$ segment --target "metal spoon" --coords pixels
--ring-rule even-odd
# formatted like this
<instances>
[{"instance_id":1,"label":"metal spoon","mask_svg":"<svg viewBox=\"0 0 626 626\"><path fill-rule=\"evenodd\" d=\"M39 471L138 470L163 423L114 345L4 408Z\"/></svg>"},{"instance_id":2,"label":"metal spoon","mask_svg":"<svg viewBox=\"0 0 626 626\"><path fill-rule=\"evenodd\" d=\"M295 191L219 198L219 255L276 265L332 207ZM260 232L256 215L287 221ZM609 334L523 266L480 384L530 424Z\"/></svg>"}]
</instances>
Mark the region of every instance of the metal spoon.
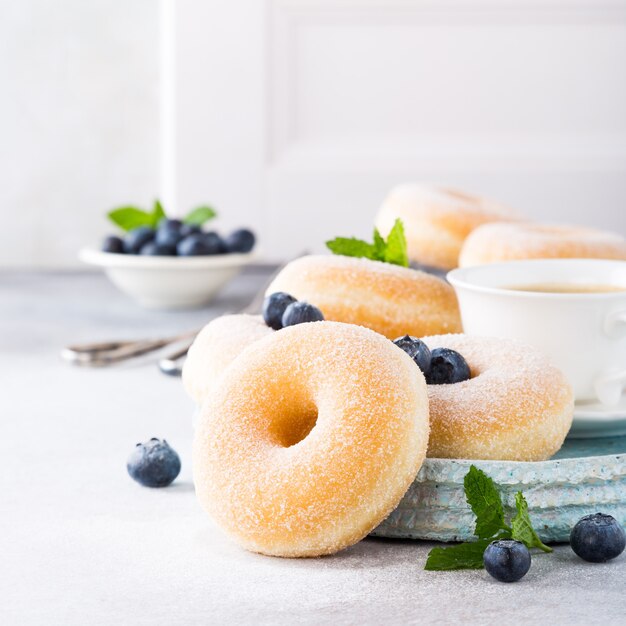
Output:
<instances>
[{"instance_id":1,"label":"metal spoon","mask_svg":"<svg viewBox=\"0 0 626 626\"><path fill-rule=\"evenodd\" d=\"M191 341L199 331L195 330L164 338L142 340L116 341L69 346L62 350L61 357L65 360L76 365L97 367L106 366L155 351L168 345L187 339Z\"/></svg>"}]
</instances>

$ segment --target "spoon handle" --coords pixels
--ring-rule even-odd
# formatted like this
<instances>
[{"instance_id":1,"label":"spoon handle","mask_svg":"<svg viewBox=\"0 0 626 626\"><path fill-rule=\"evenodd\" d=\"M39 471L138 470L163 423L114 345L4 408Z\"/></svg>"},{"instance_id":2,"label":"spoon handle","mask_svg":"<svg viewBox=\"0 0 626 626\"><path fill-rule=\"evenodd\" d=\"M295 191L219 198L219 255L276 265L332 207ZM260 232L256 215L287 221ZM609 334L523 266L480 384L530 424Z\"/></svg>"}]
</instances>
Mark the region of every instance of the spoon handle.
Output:
<instances>
[{"instance_id":1,"label":"spoon handle","mask_svg":"<svg viewBox=\"0 0 626 626\"><path fill-rule=\"evenodd\" d=\"M186 339L193 339L198 331L193 331L169 337L149 340L123 341L116 341L69 346L62 350L61 357L65 360L76 365L98 367L102 367L152 352L171 344Z\"/></svg>"}]
</instances>

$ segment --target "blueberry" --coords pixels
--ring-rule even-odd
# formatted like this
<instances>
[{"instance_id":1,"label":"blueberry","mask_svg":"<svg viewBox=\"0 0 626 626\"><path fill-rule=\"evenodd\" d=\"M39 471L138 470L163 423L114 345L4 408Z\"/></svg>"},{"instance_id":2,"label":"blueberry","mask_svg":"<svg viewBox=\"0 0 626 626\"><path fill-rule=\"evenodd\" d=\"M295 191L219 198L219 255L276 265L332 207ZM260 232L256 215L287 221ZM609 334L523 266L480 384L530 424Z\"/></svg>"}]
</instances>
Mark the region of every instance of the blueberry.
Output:
<instances>
[{"instance_id":1,"label":"blueberry","mask_svg":"<svg viewBox=\"0 0 626 626\"><path fill-rule=\"evenodd\" d=\"M107 236L102 245L102 251L112 253L124 253L124 244L121 238L116 236Z\"/></svg>"},{"instance_id":2,"label":"blueberry","mask_svg":"<svg viewBox=\"0 0 626 626\"><path fill-rule=\"evenodd\" d=\"M323 321L324 319L323 313L316 307L306 302L293 302L287 306L283 314L281 322L283 327L291 326L302 323Z\"/></svg>"},{"instance_id":3,"label":"blueberry","mask_svg":"<svg viewBox=\"0 0 626 626\"><path fill-rule=\"evenodd\" d=\"M182 223L180 220L176 219L162 218L158 225L158 230L165 231L172 231L177 232L182 228Z\"/></svg>"},{"instance_id":4,"label":"blueberry","mask_svg":"<svg viewBox=\"0 0 626 626\"><path fill-rule=\"evenodd\" d=\"M124 252L131 254L138 254L145 244L153 240L155 236L155 232L152 228L145 226L141 226L128 232L124 240Z\"/></svg>"},{"instance_id":5,"label":"blueberry","mask_svg":"<svg viewBox=\"0 0 626 626\"><path fill-rule=\"evenodd\" d=\"M127 461L127 469L130 476L141 485L148 487L165 487L172 483L179 473L181 468L181 462L179 456L169 445L167 441L156 438L152 438L144 443L137 443Z\"/></svg>"},{"instance_id":6,"label":"blueberry","mask_svg":"<svg viewBox=\"0 0 626 626\"><path fill-rule=\"evenodd\" d=\"M431 363L431 353L427 345L421 340L405 334L405 336L397 339L392 342L399 347L409 355L419 367L421 371L425 374L429 371Z\"/></svg>"},{"instance_id":7,"label":"blueberry","mask_svg":"<svg viewBox=\"0 0 626 626\"><path fill-rule=\"evenodd\" d=\"M140 253L141 255L154 256L176 256L176 247L172 245L160 244L156 241L150 241L141 248Z\"/></svg>"},{"instance_id":8,"label":"blueberry","mask_svg":"<svg viewBox=\"0 0 626 626\"><path fill-rule=\"evenodd\" d=\"M426 380L427 384L448 384L461 382L470 379L471 376L469 367L462 355L455 351L447 348L436 348L431 351L431 363L429 371L426 374Z\"/></svg>"},{"instance_id":9,"label":"blueberry","mask_svg":"<svg viewBox=\"0 0 626 626\"><path fill-rule=\"evenodd\" d=\"M181 256L197 256L214 254L213 250L208 245L205 240L204 234L200 233L194 233L182 239L177 245L177 253Z\"/></svg>"},{"instance_id":10,"label":"blueberry","mask_svg":"<svg viewBox=\"0 0 626 626\"><path fill-rule=\"evenodd\" d=\"M284 292L276 292L266 297L264 301L262 313L264 321L267 325L275 330L279 330L283 327L282 322L282 318L286 308L291 304L298 301L292 296Z\"/></svg>"},{"instance_id":11,"label":"blueberry","mask_svg":"<svg viewBox=\"0 0 626 626\"><path fill-rule=\"evenodd\" d=\"M570 534L570 543L574 552L583 559L590 562L605 562L616 557L622 553L626 546L626 535L623 528L613 516L601 513L596 513L581 518L576 524Z\"/></svg>"},{"instance_id":12,"label":"blueberry","mask_svg":"<svg viewBox=\"0 0 626 626\"><path fill-rule=\"evenodd\" d=\"M163 245L176 247L179 241L183 238L180 232L180 222L177 220L162 219L160 223L155 236L155 240L159 245Z\"/></svg>"},{"instance_id":13,"label":"blueberry","mask_svg":"<svg viewBox=\"0 0 626 626\"><path fill-rule=\"evenodd\" d=\"M483 560L486 571L495 579L502 582L515 582L519 580L529 571L531 564L531 556L528 549L522 542L509 539L497 540L490 543L484 551Z\"/></svg>"},{"instance_id":14,"label":"blueberry","mask_svg":"<svg viewBox=\"0 0 626 626\"><path fill-rule=\"evenodd\" d=\"M224 242L227 251L233 253L246 253L251 251L254 246L256 239L254 233L247 229L238 229L227 236Z\"/></svg>"},{"instance_id":15,"label":"blueberry","mask_svg":"<svg viewBox=\"0 0 626 626\"><path fill-rule=\"evenodd\" d=\"M183 223L180 227L179 231L181 236L186 238L188 235L195 234L203 232L202 231L201 227L195 224L187 224Z\"/></svg>"},{"instance_id":16,"label":"blueberry","mask_svg":"<svg viewBox=\"0 0 626 626\"><path fill-rule=\"evenodd\" d=\"M215 232L211 231L202 234L206 245L209 250L208 254L220 254L226 252L225 244L219 234Z\"/></svg>"},{"instance_id":17,"label":"blueberry","mask_svg":"<svg viewBox=\"0 0 626 626\"><path fill-rule=\"evenodd\" d=\"M175 249L177 245L182 238L179 231L174 230L158 229L156 233L155 240L158 245L165 246L169 246Z\"/></svg>"}]
</instances>

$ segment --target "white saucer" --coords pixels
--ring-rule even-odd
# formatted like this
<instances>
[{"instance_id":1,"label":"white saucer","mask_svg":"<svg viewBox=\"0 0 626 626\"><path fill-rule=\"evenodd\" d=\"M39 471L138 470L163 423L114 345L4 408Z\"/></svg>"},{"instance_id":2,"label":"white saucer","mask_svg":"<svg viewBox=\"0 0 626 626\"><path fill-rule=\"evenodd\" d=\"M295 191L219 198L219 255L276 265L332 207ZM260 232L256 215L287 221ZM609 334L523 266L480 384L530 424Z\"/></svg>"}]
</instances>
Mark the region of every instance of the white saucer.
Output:
<instances>
[{"instance_id":1,"label":"white saucer","mask_svg":"<svg viewBox=\"0 0 626 626\"><path fill-rule=\"evenodd\" d=\"M573 438L583 438L612 437L626 435L626 395L623 395L617 406L607 407L599 403L576 403L574 411L574 417L573 424L568 437Z\"/></svg>"}]
</instances>

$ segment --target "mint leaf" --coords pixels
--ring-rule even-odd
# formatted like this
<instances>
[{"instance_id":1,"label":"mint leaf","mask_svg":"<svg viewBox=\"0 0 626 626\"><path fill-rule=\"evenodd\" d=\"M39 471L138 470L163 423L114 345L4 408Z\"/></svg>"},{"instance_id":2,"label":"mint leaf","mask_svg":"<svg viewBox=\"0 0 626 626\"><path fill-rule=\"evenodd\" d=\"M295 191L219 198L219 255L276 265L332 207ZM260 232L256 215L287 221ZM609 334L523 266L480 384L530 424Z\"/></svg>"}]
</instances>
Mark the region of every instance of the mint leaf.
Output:
<instances>
[{"instance_id":1,"label":"mint leaf","mask_svg":"<svg viewBox=\"0 0 626 626\"><path fill-rule=\"evenodd\" d=\"M483 552L493 540L511 538L522 542L529 548L538 548L546 552L553 552L551 548L542 543L532 525L528 511L528 505L521 491L517 493L515 498L517 513L511 522L511 529L505 524L503 506L497 486L483 471L472 465L464 480L466 499L476 517L475 534L479 537L478 541L447 547L439 547L431 549L425 566L426 570L478 569L483 567Z\"/></svg>"},{"instance_id":2,"label":"mint leaf","mask_svg":"<svg viewBox=\"0 0 626 626\"><path fill-rule=\"evenodd\" d=\"M532 525L528 511L528 504L521 491L517 493L515 498L517 513L511 522L512 532L512 538L519 541L523 542L529 549L535 547L547 552L553 552L552 548L542 543Z\"/></svg>"},{"instance_id":3,"label":"mint leaf","mask_svg":"<svg viewBox=\"0 0 626 626\"><path fill-rule=\"evenodd\" d=\"M376 227L373 234L374 244L374 250L375 260L386 261L386 256L387 244Z\"/></svg>"},{"instance_id":4,"label":"mint leaf","mask_svg":"<svg viewBox=\"0 0 626 626\"><path fill-rule=\"evenodd\" d=\"M109 219L123 230L128 231L141 226L153 226L153 215L134 206L124 206L110 211L107 215Z\"/></svg>"},{"instance_id":5,"label":"mint leaf","mask_svg":"<svg viewBox=\"0 0 626 626\"><path fill-rule=\"evenodd\" d=\"M505 525L503 507L500 495L493 480L481 470L472 465L464 480L464 484L466 499L476 517L475 534L480 538L491 538L500 530L511 530Z\"/></svg>"},{"instance_id":6,"label":"mint leaf","mask_svg":"<svg viewBox=\"0 0 626 626\"><path fill-rule=\"evenodd\" d=\"M208 206L199 206L191 211L184 217L183 222L187 224L197 225L200 226L206 222L216 217L217 213L212 207Z\"/></svg>"},{"instance_id":7,"label":"mint leaf","mask_svg":"<svg viewBox=\"0 0 626 626\"><path fill-rule=\"evenodd\" d=\"M154 203L152 214L152 225L155 229L161 220L166 217L165 212L158 198Z\"/></svg>"},{"instance_id":8,"label":"mint leaf","mask_svg":"<svg viewBox=\"0 0 626 626\"><path fill-rule=\"evenodd\" d=\"M375 246L364 241L354 238L348 238L339 237L326 242L326 246L335 254L346 256L375 259Z\"/></svg>"},{"instance_id":9,"label":"mint leaf","mask_svg":"<svg viewBox=\"0 0 626 626\"><path fill-rule=\"evenodd\" d=\"M389 233L386 244L385 256L384 260L387 262L405 267L408 267L409 263L406 240L402 221L400 219L396 219L393 227Z\"/></svg>"},{"instance_id":10,"label":"mint leaf","mask_svg":"<svg viewBox=\"0 0 626 626\"><path fill-rule=\"evenodd\" d=\"M474 542L455 545L447 547L438 547L434 548L430 551L426 562L425 569L433 571L445 571L463 569L480 569L484 567L483 558L484 551L491 541L491 539L480 539Z\"/></svg>"},{"instance_id":11,"label":"mint leaf","mask_svg":"<svg viewBox=\"0 0 626 626\"><path fill-rule=\"evenodd\" d=\"M374 229L373 244L360 239L339 237L326 242L326 246L335 254L386 262L405 267L409 266L405 236L402 221L397 219L386 241L377 229Z\"/></svg>"}]
</instances>

